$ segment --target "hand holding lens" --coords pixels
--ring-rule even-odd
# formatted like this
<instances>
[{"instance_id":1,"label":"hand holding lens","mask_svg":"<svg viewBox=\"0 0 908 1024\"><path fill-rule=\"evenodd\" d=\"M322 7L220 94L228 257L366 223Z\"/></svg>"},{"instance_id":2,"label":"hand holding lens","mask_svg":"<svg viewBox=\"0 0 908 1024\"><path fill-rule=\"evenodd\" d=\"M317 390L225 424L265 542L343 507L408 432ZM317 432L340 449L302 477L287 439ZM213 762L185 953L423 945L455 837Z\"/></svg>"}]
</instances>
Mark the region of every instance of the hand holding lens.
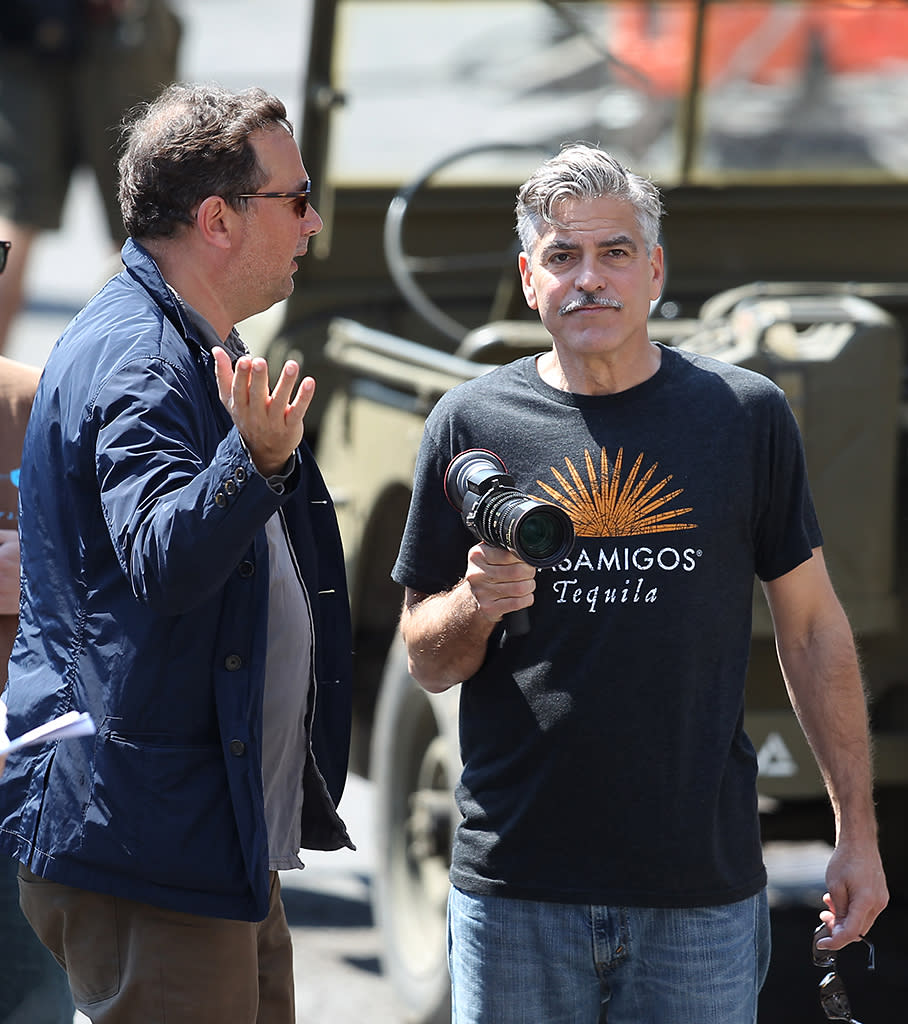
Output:
<instances>
[{"instance_id":1,"label":"hand holding lens","mask_svg":"<svg viewBox=\"0 0 908 1024\"><path fill-rule=\"evenodd\" d=\"M524 493L517 489L502 460L494 453L481 449L469 449L457 455L448 466L444 480L445 494L452 505L461 513L464 524L476 538L495 547L506 549L528 564L540 568L555 565L573 549L575 535L570 516L557 506ZM525 608L504 616L509 635L524 635L529 632L529 616Z\"/></svg>"}]
</instances>

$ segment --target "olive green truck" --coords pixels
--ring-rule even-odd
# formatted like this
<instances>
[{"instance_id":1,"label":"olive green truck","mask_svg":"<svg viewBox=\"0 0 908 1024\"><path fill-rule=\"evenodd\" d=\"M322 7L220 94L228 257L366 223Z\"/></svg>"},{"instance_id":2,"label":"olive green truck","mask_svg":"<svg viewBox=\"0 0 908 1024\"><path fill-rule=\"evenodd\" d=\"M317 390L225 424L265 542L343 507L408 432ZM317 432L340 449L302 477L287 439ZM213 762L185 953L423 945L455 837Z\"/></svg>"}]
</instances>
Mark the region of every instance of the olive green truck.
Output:
<instances>
[{"instance_id":1,"label":"olive green truck","mask_svg":"<svg viewBox=\"0 0 908 1024\"><path fill-rule=\"evenodd\" d=\"M306 425L336 502L346 553L355 629L355 713L352 769L375 782L378 853L374 890L386 966L409 1020L442 1021L447 1013L444 919L450 837L457 817L451 793L459 769L455 693L430 698L409 679L396 628L403 593L389 578L408 507L414 463L426 415L445 390L502 362L550 345L518 286L513 215L515 188L540 161L570 140L596 141L663 188L667 282L651 316L651 337L759 370L783 387L801 427L831 575L858 637L871 702L882 846L893 892L905 893L908 858L908 643L905 630L906 495L904 342L908 300L908 7L886 2L735 3L524 0L312 0L300 141L324 227L297 275L297 286L265 351L273 366L292 354L318 379L317 398ZM776 661L768 613L757 586L745 722L759 759L765 835L774 838L829 838L830 818L818 772L789 705Z\"/></svg>"}]
</instances>

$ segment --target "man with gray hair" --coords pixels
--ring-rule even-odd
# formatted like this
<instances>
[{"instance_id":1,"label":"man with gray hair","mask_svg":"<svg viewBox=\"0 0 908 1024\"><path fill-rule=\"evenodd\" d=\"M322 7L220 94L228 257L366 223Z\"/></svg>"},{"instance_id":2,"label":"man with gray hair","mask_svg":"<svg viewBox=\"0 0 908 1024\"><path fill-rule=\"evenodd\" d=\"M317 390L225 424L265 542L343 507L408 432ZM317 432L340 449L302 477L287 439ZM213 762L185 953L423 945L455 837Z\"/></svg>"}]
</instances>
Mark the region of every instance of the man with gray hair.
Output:
<instances>
[{"instance_id":1,"label":"man with gray hair","mask_svg":"<svg viewBox=\"0 0 908 1024\"><path fill-rule=\"evenodd\" d=\"M120 203L130 237L122 251L125 269L92 299L59 339L45 366L26 434L20 479L22 586L21 613L5 697L13 736L70 708L91 713L98 735L11 754L0 788L0 850L19 861L20 904L36 932L66 969L76 1006L95 1022L162 1024L294 1024L293 961L277 871L302 867L300 848L331 850L352 845L336 809L345 781L350 729L351 637L343 561L333 504L302 434L315 383L287 360L272 390L265 359L250 357L234 325L291 294L297 262L323 224L309 201L310 183L281 101L257 88L236 94L216 87L171 86L129 124L120 165Z\"/></svg>"},{"instance_id":2,"label":"man with gray hair","mask_svg":"<svg viewBox=\"0 0 908 1024\"><path fill-rule=\"evenodd\" d=\"M760 577L772 611L781 668L828 785L837 820L837 846L828 866L824 948L837 949L865 934L889 898L877 848L864 698L851 631L828 579L797 426L780 389L757 373L650 341L646 319L665 279L659 190L595 146L575 143L543 164L518 192L517 218L523 291L553 340L551 350L517 360L449 391L429 415L416 469L413 501L393 577L407 588L401 622L412 676L430 693L460 685L461 777L449 899L449 954L455 1024L600 1021L604 1007L611 1024L754 1024L769 957L769 925L757 808L755 752L741 726L754 576ZM573 520L577 543L560 563L536 570L505 549L477 542L445 497L444 483L451 460L470 448L498 454L519 490L560 505ZM509 631L506 614L529 608L530 632Z\"/></svg>"}]
</instances>

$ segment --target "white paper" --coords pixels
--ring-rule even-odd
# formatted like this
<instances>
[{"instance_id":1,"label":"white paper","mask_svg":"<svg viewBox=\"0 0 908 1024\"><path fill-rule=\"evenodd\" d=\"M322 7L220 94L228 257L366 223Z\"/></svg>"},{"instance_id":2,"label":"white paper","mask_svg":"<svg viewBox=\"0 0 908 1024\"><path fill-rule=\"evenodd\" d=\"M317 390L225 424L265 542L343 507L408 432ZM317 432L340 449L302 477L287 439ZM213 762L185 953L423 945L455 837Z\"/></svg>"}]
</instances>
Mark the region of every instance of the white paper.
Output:
<instances>
[{"instance_id":1,"label":"white paper","mask_svg":"<svg viewBox=\"0 0 908 1024\"><path fill-rule=\"evenodd\" d=\"M0 755L4 755L30 745L57 740L93 735L97 730L90 715L86 712L79 712L74 710L0 745Z\"/></svg>"}]
</instances>

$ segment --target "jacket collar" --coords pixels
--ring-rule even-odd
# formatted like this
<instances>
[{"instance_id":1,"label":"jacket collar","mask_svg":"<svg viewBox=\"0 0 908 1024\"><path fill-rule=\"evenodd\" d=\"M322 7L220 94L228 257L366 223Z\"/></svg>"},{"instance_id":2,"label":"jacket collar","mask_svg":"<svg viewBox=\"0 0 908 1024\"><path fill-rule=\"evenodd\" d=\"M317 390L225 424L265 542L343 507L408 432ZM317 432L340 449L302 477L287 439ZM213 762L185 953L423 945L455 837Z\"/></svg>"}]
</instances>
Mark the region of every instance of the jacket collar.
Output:
<instances>
[{"instance_id":1,"label":"jacket collar","mask_svg":"<svg viewBox=\"0 0 908 1024\"><path fill-rule=\"evenodd\" d=\"M200 337L197 330L179 301L166 282L153 258L147 250L133 238L128 238L121 251L121 257L127 274L149 293L155 302L184 339L197 345L207 352L208 348Z\"/></svg>"}]
</instances>

